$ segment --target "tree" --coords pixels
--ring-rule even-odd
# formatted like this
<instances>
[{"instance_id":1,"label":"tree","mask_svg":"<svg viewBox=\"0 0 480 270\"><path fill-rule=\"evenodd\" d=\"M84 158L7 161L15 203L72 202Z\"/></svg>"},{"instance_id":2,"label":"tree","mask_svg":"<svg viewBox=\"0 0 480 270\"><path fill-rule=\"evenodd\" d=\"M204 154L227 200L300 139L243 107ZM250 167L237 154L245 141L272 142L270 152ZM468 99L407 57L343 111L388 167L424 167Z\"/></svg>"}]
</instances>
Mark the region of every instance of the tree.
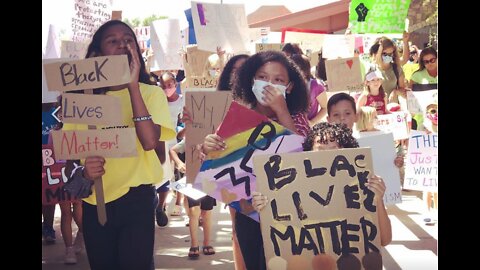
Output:
<instances>
[{"instance_id":1,"label":"tree","mask_svg":"<svg viewBox=\"0 0 480 270\"><path fill-rule=\"evenodd\" d=\"M153 15L152 13L152 15L144 19L142 23L143 26L150 26L153 21L158 20L165 19L169 17L167 16L161 16Z\"/></svg>"}]
</instances>

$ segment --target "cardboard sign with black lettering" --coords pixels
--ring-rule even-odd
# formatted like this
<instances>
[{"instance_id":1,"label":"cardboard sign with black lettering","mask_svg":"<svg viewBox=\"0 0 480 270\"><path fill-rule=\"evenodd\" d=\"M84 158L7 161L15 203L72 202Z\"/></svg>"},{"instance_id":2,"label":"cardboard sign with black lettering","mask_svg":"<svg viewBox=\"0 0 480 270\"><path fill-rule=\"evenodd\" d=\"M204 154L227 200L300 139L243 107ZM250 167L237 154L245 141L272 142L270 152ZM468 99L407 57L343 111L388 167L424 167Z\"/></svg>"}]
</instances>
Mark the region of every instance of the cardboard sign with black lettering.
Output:
<instances>
[{"instance_id":1,"label":"cardboard sign with black lettering","mask_svg":"<svg viewBox=\"0 0 480 270\"><path fill-rule=\"evenodd\" d=\"M103 95L94 95L72 94L66 93L62 95L62 110L63 122L68 123L75 123L95 125L100 125L104 124L109 125L122 125L123 121L122 116L120 100L118 97Z\"/></svg>"},{"instance_id":2,"label":"cardboard sign with black lettering","mask_svg":"<svg viewBox=\"0 0 480 270\"><path fill-rule=\"evenodd\" d=\"M116 128L114 129L84 130L77 130L65 131L57 130L51 132L54 144L55 153L58 159L81 159L90 156L100 156L112 158L128 157L137 156L137 151L136 146L137 136L134 128Z\"/></svg>"},{"instance_id":3,"label":"cardboard sign with black lettering","mask_svg":"<svg viewBox=\"0 0 480 270\"><path fill-rule=\"evenodd\" d=\"M68 178L65 174L65 168L66 164L65 161L55 159L53 145L49 144L50 145L44 144L46 145L42 145L42 205L52 205L57 203L62 202L72 201L78 198L71 196L69 192L63 190L63 185L67 182Z\"/></svg>"},{"instance_id":4,"label":"cardboard sign with black lettering","mask_svg":"<svg viewBox=\"0 0 480 270\"><path fill-rule=\"evenodd\" d=\"M127 55L114 55L108 56L95 57L79 60L64 61L51 63L44 63L44 69L49 91L64 91L88 89L120 85L130 82L130 68L128 62Z\"/></svg>"},{"instance_id":5,"label":"cardboard sign with black lettering","mask_svg":"<svg viewBox=\"0 0 480 270\"><path fill-rule=\"evenodd\" d=\"M257 190L268 197L268 202L265 208L260 211L260 221L264 245L266 262L269 269L281 269L281 265L287 265L292 269L334 269L330 267L326 268L326 262L330 262L334 265L348 265L344 269L359 269L353 265L365 267L366 262L380 263L381 270L380 235L377 218L377 210L374 204L374 193L365 186L368 177L373 174L370 148L329 150L283 154L273 154L254 157L254 171L257 176ZM317 266L323 263L323 268Z\"/></svg>"}]
</instances>

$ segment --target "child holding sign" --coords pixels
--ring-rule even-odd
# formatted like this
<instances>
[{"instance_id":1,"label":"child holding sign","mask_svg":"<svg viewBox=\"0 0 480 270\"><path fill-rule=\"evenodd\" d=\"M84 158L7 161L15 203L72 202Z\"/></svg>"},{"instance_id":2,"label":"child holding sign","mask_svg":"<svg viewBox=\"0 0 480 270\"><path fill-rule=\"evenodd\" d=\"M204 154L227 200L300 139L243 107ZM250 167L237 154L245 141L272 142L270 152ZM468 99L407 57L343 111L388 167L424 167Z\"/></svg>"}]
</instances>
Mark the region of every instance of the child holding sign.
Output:
<instances>
[{"instance_id":1,"label":"child holding sign","mask_svg":"<svg viewBox=\"0 0 480 270\"><path fill-rule=\"evenodd\" d=\"M137 156L122 158L105 158L101 156L89 156L83 161L84 167L75 172L76 176L92 181L102 179L107 220L105 224L100 224L97 217L96 192L83 198L83 224L85 245L91 269L150 269L153 263L154 237L154 201L155 191L153 186L162 178L162 168L154 149L162 142L176 137L169 115L167 100L163 91L151 81L141 54L135 34L128 25L118 20L111 20L100 26L93 36L87 51L86 58L97 56L128 55L131 81L126 84L94 89L120 99L123 123L119 126L103 127L106 129L135 128ZM86 125L69 125L69 129L86 129Z\"/></svg>"},{"instance_id":2,"label":"child holding sign","mask_svg":"<svg viewBox=\"0 0 480 270\"><path fill-rule=\"evenodd\" d=\"M307 87L300 70L282 52L270 51L264 51L256 54L247 59L240 69L234 83L233 89L234 99L241 102L253 110L268 117L300 135L306 136L309 130L309 126L306 114L309 103L309 99ZM238 240L247 269L266 269L262 238L259 223L244 214L235 213L235 226ZM225 143L221 137L215 134L208 134L205 139L201 150L206 154L212 151L225 149Z\"/></svg>"},{"instance_id":3,"label":"child holding sign","mask_svg":"<svg viewBox=\"0 0 480 270\"><path fill-rule=\"evenodd\" d=\"M313 126L312 129L306 138L303 147L304 151L315 151L330 150L344 148L355 148L359 147L358 143L352 135L352 131L343 124L334 124L323 122ZM375 200L377 208L379 230L380 230L381 245L384 246L388 245L392 239L392 230L390 221L383 203L383 197L386 187L382 178L376 175L371 175L365 185L370 191L375 193ZM258 192L254 191L252 193L252 204L255 210L260 211L265 207L268 201L267 197Z\"/></svg>"}]
</instances>

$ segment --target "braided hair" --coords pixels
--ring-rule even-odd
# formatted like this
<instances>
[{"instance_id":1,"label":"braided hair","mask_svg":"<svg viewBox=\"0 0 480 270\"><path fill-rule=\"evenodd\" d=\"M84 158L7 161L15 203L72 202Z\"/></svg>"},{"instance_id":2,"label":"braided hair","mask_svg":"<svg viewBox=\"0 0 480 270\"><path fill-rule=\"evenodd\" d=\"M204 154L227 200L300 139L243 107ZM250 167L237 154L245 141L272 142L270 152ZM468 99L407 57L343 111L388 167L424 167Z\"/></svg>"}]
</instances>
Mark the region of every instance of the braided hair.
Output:
<instances>
[{"instance_id":1,"label":"braided hair","mask_svg":"<svg viewBox=\"0 0 480 270\"><path fill-rule=\"evenodd\" d=\"M325 144L329 141L326 140L332 140L336 141L341 148L358 148L359 144L352 134L352 130L347 127L346 125L342 124L323 122L321 122L314 125L307 135L303 144L303 151L312 151L313 147L316 137L319 136L320 138L320 142Z\"/></svg>"}]
</instances>

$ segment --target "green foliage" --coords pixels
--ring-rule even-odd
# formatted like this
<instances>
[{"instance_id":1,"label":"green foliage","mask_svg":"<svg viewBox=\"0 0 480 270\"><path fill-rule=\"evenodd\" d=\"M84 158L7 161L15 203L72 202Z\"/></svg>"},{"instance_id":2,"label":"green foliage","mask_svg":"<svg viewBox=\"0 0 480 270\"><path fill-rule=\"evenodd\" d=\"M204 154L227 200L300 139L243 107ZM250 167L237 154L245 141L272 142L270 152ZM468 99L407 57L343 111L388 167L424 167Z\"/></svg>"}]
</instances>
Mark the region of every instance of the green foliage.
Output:
<instances>
[{"instance_id":1,"label":"green foliage","mask_svg":"<svg viewBox=\"0 0 480 270\"><path fill-rule=\"evenodd\" d=\"M127 24L132 28L140 26L150 26L153 21L157 20L164 19L168 18L168 16L162 16L152 15L148 17L147 17L142 20L139 18L138 17L131 20L130 20L127 18L123 19L123 23L124 22Z\"/></svg>"}]
</instances>

